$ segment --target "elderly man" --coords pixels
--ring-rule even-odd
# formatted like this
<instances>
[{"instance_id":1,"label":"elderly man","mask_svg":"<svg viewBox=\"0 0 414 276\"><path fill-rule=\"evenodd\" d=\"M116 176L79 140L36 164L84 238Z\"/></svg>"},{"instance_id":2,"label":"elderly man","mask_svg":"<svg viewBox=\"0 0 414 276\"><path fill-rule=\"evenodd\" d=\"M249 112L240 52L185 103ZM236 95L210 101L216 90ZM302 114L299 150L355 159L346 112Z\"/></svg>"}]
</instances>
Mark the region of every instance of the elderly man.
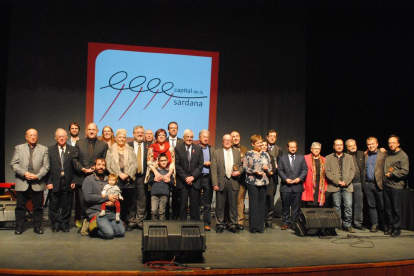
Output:
<instances>
[{"instance_id":1,"label":"elderly man","mask_svg":"<svg viewBox=\"0 0 414 276\"><path fill-rule=\"evenodd\" d=\"M154 138L154 134L152 130L150 129L149 129L145 131L145 140L144 138L145 142L146 142L150 144L154 143L155 142Z\"/></svg>"},{"instance_id":2,"label":"elderly man","mask_svg":"<svg viewBox=\"0 0 414 276\"><path fill-rule=\"evenodd\" d=\"M148 185L144 183L146 173L147 169L147 159L148 149L149 143L145 141L144 134L144 126L135 126L133 129L133 133L134 141L127 143L134 149L135 155L137 159L137 170L135 180L135 188L136 186L135 195L136 204L135 211L135 215L133 220L129 222L126 230L129 231L133 230L135 228L142 230L143 225L143 221L147 216L148 210L150 210L149 205L151 201L150 198L150 194L148 190Z\"/></svg>"},{"instance_id":3,"label":"elderly man","mask_svg":"<svg viewBox=\"0 0 414 276\"><path fill-rule=\"evenodd\" d=\"M98 128L95 123L91 123L87 126L86 133L87 138L78 140L75 146L75 151L72 157L72 164L75 170L75 178L76 188L74 189L81 190L82 188L82 184L85 178L90 175L94 172L94 164L96 159L101 158L105 158L108 148L108 144L104 142L97 139ZM75 222L77 227L79 227L79 222L84 215L85 211L83 192L78 192L79 197L75 199L77 203L75 207Z\"/></svg>"},{"instance_id":4,"label":"elderly man","mask_svg":"<svg viewBox=\"0 0 414 276\"><path fill-rule=\"evenodd\" d=\"M175 160L177 184L177 189L179 190L180 200L180 220L187 220L188 198L190 199L190 220L200 220L200 192L202 185L202 170L204 161L203 154L201 147L193 144L194 133L188 129L184 130L184 143L179 144L175 149Z\"/></svg>"},{"instance_id":5,"label":"elderly man","mask_svg":"<svg viewBox=\"0 0 414 276\"><path fill-rule=\"evenodd\" d=\"M388 140L389 150L388 155L385 160L384 171L385 176L384 183L384 198L386 217L387 217L388 229L384 233L395 237L400 236L401 232L402 208L401 209L402 195L402 190L406 184L409 171L409 159L407 155L400 147L400 141L399 137L395 135L391 135Z\"/></svg>"},{"instance_id":6,"label":"elderly man","mask_svg":"<svg viewBox=\"0 0 414 276\"><path fill-rule=\"evenodd\" d=\"M113 207L118 198L116 195L109 194L109 195L102 196L102 189L108 182L108 178L105 174L106 164L104 158L99 158L95 160L93 173L85 178L82 187L82 189L86 203L86 213L89 219L96 217L97 227L91 234L95 234L104 239L111 239L115 237L123 237L125 233L125 229L122 222L116 222L116 215L113 208L107 208L104 216L99 216L102 203L107 202L107 207Z\"/></svg>"},{"instance_id":7,"label":"elderly man","mask_svg":"<svg viewBox=\"0 0 414 276\"><path fill-rule=\"evenodd\" d=\"M232 148L232 139L231 135L227 134L223 136L222 143L223 147L214 151L211 166L211 175L213 188L216 192L216 224L217 226L216 233L222 233L224 229L225 207L227 202L229 208L229 231L235 233L239 231L237 228L238 223L237 206L237 197L239 193L239 189L240 185L238 181L242 171L243 170L240 151Z\"/></svg>"},{"instance_id":8,"label":"elderly man","mask_svg":"<svg viewBox=\"0 0 414 276\"><path fill-rule=\"evenodd\" d=\"M353 189L352 180L354 179L355 171L355 167L354 162L351 156L343 152L344 146L342 139L335 139L333 147L335 152L327 156L326 159L325 166L326 176L328 180L328 192L332 192L334 206L341 217L341 206L343 201L344 207L344 217L342 221L343 228L347 231L353 233L355 232L352 226L352 195Z\"/></svg>"},{"instance_id":9,"label":"elderly man","mask_svg":"<svg viewBox=\"0 0 414 276\"><path fill-rule=\"evenodd\" d=\"M30 129L26 131L26 136L25 136L27 143L22 144L15 147L14 154L10 163L11 167L15 173L15 186L17 193L17 205L15 210L16 224L15 234L20 236L23 232L26 212L26 205L28 200L32 198L33 208L33 220L34 232L38 234L44 234L43 230L41 229L43 214L43 210L42 206L43 200L43 192L46 186L46 175L48 172L50 167L49 160L49 155L47 147L37 143L38 139L38 132L34 129Z\"/></svg>"},{"instance_id":10,"label":"elderly man","mask_svg":"<svg viewBox=\"0 0 414 276\"><path fill-rule=\"evenodd\" d=\"M55 133L55 138L57 143L48 148L50 159L50 169L47 188L49 189L50 197L49 214L49 218L52 224L52 232L59 232L60 229L64 232L69 232L69 222L71 215L73 200L73 192L75 188L73 167L71 162L74 151L74 147L66 143L68 139L67 133L63 128L58 128Z\"/></svg>"},{"instance_id":11,"label":"elderly man","mask_svg":"<svg viewBox=\"0 0 414 276\"><path fill-rule=\"evenodd\" d=\"M210 132L207 130L200 130L199 137L200 143L199 145L202 149L204 160L202 172L202 192L203 190L202 198L203 208L204 206L203 213L203 219L206 232L211 230L210 224L211 226L211 206L213 194L213 191L211 179L211 167L210 169L211 164L212 156L215 150L212 146L209 145Z\"/></svg>"}]
</instances>

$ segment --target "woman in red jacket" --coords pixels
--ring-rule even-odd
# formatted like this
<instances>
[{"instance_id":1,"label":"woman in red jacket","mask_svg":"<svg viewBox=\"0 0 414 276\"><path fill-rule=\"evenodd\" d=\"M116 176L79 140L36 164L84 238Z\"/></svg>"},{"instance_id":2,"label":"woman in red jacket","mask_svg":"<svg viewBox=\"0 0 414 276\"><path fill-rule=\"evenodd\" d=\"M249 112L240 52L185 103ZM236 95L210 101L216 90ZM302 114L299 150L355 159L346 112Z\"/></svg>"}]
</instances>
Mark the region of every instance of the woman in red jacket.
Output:
<instances>
[{"instance_id":1,"label":"woman in red jacket","mask_svg":"<svg viewBox=\"0 0 414 276\"><path fill-rule=\"evenodd\" d=\"M317 142L313 142L311 146L311 154L306 155L304 156L306 163L308 167L308 171L306 179L303 185L305 190L302 194L302 202L306 203L306 207L320 207L324 206L325 202L325 193L328 186L325 174L325 158L320 155L321 148L321 144Z\"/></svg>"}]
</instances>

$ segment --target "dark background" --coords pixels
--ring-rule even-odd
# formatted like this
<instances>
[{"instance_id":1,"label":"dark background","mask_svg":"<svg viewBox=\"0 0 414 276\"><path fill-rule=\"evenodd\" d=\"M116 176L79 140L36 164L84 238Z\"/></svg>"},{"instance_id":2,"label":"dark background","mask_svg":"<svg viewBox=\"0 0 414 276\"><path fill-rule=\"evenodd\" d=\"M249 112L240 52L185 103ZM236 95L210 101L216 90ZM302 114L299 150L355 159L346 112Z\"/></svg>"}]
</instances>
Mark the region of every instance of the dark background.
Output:
<instances>
[{"instance_id":1,"label":"dark background","mask_svg":"<svg viewBox=\"0 0 414 276\"><path fill-rule=\"evenodd\" d=\"M32 126L39 131L39 142L45 145L54 144L54 132L57 127L67 127L71 121L79 121L83 132L85 124L86 80L88 42L93 42L212 51L220 52L216 141L220 141L223 134L236 130L241 133L243 145L250 145L249 138L254 133L265 135L270 128L278 130L278 144L284 147L287 140L294 139L298 141L300 153L307 153L313 141L322 142L322 155L331 154L333 139L355 138L360 149L365 150L365 139L369 136L377 136L381 146L387 148L387 138L392 133L401 137L401 146L410 157L413 150L411 128L413 121L411 114L412 94L414 90L413 23L414 6L411 1L250 1L64 1L2 1L0 14L1 26L0 63L3 70L0 78L1 102L5 105L1 112L0 154L4 156L0 162L0 180L13 181L13 175L9 165L14 145L24 142L24 132ZM186 127L180 125L179 136Z\"/></svg>"}]
</instances>

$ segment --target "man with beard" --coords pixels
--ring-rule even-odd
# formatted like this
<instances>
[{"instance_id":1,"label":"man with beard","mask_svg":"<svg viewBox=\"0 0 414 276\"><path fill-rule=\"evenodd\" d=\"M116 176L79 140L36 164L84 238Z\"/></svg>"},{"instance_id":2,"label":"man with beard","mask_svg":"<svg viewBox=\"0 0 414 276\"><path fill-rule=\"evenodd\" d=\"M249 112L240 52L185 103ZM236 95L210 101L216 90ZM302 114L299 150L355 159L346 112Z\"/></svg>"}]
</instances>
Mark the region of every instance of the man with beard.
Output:
<instances>
[{"instance_id":1,"label":"man with beard","mask_svg":"<svg viewBox=\"0 0 414 276\"><path fill-rule=\"evenodd\" d=\"M77 141L79 140L79 136L80 128L79 124L75 122L72 122L69 126L70 139L68 139L67 143L72 146L74 147L75 146Z\"/></svg>"},{"instance_id":2,"label":"man with beard","mask_svg":"<svg viewBox=\"0 0 414 276\"><path fill-rule=\"evenodd\" d=\"M108 178L105 174L106 164L104 158L99 158L95 160L93 173L85 178L82 187L83 194L86 202L86 214L90 220L96 216L97 227L92 234L96 233L97 236L104 239L111 239L115 237L123 237L125 233L125 229L122 222L116 222L116 215L114 211L114 204L119 198L115 195L108 195L102 196L102 190L105 185L108 184ZM104 216L100 217L99 215L101 211L101 204L107 201L107 208Z\"/></svg>"}]
</instances>

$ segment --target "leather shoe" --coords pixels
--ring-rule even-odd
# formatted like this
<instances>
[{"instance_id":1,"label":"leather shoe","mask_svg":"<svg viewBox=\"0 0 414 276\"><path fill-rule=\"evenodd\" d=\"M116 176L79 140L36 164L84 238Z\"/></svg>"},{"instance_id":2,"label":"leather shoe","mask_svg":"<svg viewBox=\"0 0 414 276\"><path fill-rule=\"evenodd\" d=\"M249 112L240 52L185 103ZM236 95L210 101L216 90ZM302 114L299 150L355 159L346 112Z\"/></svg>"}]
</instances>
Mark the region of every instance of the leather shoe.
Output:
<instances>
[{"instance_id":1,"label":"leather shoe","mask_svg":"<svg viewBox=\"0 0 414 276\"><path fill-rule=\"evenodd\" d=\"M387 231L384 232L385 235L391 235L393 232L392 228L388 228Z\"/></svg>"},{"instance_id":2,"label":"leather shoe","mask_svg":"<svg viewBox=\"0 0 414 276\"><path fill-rule=\"evenodd\" d=\"M53 226L52 228L52 232L59 232L59 226Z\"/></svg>"},{"instance_id":3,"label":"leather shoe","mask_svg":"<svg viewBox=\"0 0 414 276\"><path fill-rule=\"evenodd\" d=\"M44 234L44 231L40 228L34 228L34 232L37 234Z\"/></svg>"},{"instance_id":4,"label":"leather shoe","mask_svg":"<svg viewBox=\"0 0 414 276\"><path fill-rule=\"evenodd\" d=\"M374 232L372 233L378 232L378 227L375 223L374 225L372 225L370 232Z\"/></svg>"},{"instance_id":5,"label":"leather shoe","mask_svg":"<svg viewBox=\"0 0 414 276\"><path fill-rule=\"evenodd\" d=\"M233 227L234 228L230 228L227 230L233 233L238 233L239 231L237 229Z\"/></svg>"},{"instance_id":6,"label":"leather shoe","mask_svg":"<svg viewBox=\"0 0 414 276\"><path fill-rule=\"evenodd\" d=\"M364 231L365 230L367 229L363 226L361 225L355 225L354 228L360 230Z\"/></svg>"},{"instance_id":7,"label":"leather shoe","mask_svg":"<svg viewBox=\"0 0 414 276\"><path fill-rule=\"evenodd\" d=\"M205 231L210 231L211 229L212 228L208 225L205 225L204 228Z\"/></svg>"},{"instance_id":8,"label":"leather shoe","mask_svg":"<svg viewBox=\"0 0 414 276\"><path fill-rule=\"evenodd\" d=\"M217 233L222 233L224 230L224 228L222 227L217 227L216 232Z\"/></svg>"},{"instance_id":9,"label":"leather shoe","mask_svg":"<svg viewBox=\"0 0 414 276\"><path fill-rule=\"evenodd\" d=\"M69 232L69 227L67 225L63 225L63 227L62 225L60 229L64 232Z\"/></svg>"},{"instance_id":10,"label":"leather shoe","mask_svg":"<svg viewBox=\"0 0 414 276\"><path fill-rule=\"evenodd\" d=\"M401 230L394 230L391 234L392 237L396 237L401 235Z\"/></svg>"},{"instance_id":11,"label":"leather shoe","mask_svg":"<svg viewBox=\"0 0 414 276\"><path fill-rule=\"evenodd\" d=\"M129 225L126 227L126 231L131 231L135 228L137 227L134 225Z\"/></svg>"},{"instance_id":12,"label":"leather shoe","mask_svg":"<svg viewBox=\"0 0 414 276\"><path fill-rule=\"evenodd\" d=\"M240 231L243 230L244 230L244 229L243 225L237 224L236 227L236 229Z\"/></svg>"},{"instance_id":13,"label":"leather shoe","mask_svg":"<svg viewBox=\"0 0 414 276\"><path fill-rule=\"evenodd\" d=\"M251 233L264 233L264 231L263 230L259 230L255 229L257 230L252 230Z\"/></svg>"},{"instance_id":14,"label":"leather shoe","mask_svg":"<svg viewBox=\"0 0 414 276\"><path fill-rule=\"evenodd\" d=\"M290 228L291 228L290 224L284 224L283 226L282 224L281 230L286 230Z\"/></svg>"},{"instance_id":15,"label":"leather shoe","mask_svg":"<svg viewBox=\"0 0 414 276\"><path fill-rule=\"evenodd\" d=\"M275 229L275 226L271 223L265 223L266 228Z\"/></svg>"},{"instance_id":16,"label":"leather shoe","mask_svg":"<svg viewBox=\"0 0 414 276\"><path fill-rule=\"evenodd\" d=\"M23 232L23 228L21 227L16 227L15 231L15 235L21 235Z\"/></svg>"}]
</instances>

